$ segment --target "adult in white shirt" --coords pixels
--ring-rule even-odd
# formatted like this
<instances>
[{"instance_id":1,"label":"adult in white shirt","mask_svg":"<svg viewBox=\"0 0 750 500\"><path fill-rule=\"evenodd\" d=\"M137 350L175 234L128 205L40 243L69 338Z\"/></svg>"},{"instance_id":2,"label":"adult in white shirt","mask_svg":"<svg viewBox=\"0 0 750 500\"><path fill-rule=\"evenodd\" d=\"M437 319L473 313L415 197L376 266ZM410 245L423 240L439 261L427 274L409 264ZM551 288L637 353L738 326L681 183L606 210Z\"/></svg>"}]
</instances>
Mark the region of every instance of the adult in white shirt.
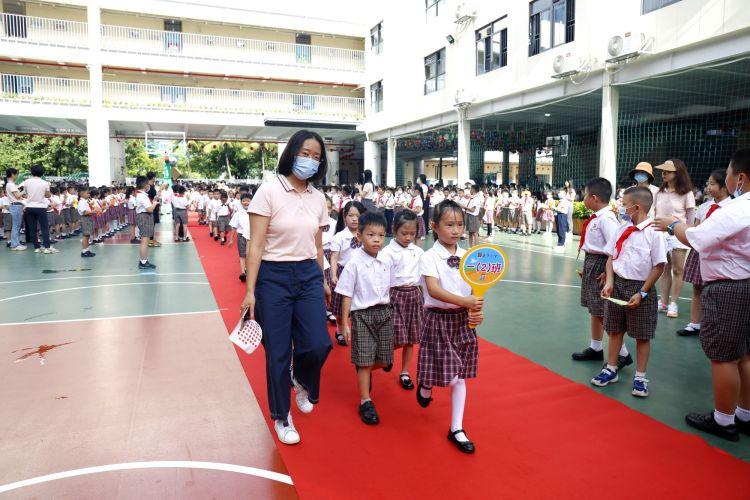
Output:
<instances>
[{"instance_id":1,"label":"adult in white shirt","mask_svg":"<svg viewBox=\"0 0 750 500\"><path fill-rule=\"evenodd\" d=\"M368 169L364 171L363 176L364 181L361 190L361 200L363 204L368 211L377 212L377 207L373 199L375 195L375 191L374 186L372 179L372 171Z\"/></svg>"},{"instance_id":2,"label":"adult in white shirt","mask_svg":"<svg viewBox=\"0 0 750 500\"><path fill-rule=\"evenodd\" d=\"M20 231L22 223L24 204L24 198L15 182L18 176L18 170L14 168L8 168L6 171L6 180L5 189L9 204L9 210L12 222L11 229L11 234L10 249L16 251L21 251L26 250L26 246L20 243Z\"/></svg>"},{"instance_id":3,"label":"adult in white shirt","mask_svg":"<svg viewBox=\"0 0 750 500\"><path fill-rule=\"evenodd\" d=\"M576 196L576 192L572 185L572 181L566 180L564 184L564 188L567 200L569 201L567 216L567 233L568 238L572 238L573 218L574 204Z\"/></svg>"},{"instance_id":4,"label":"adult in white shirt","mask_svg":"<svg viewBox=\"0 0 750 500\"><path fill-rule=\"evenodd\" d=\"M30 168L31 177L22 182L20 188L26 193L26 203L25 216L27 232L27 238L34 245L36 253L58 253L59 251L50 246L49 224L47 215L48 199L52 196L50 190L50 183L40 178L44 173L44 169L40 164L35 164ZM42 238L42 245L38 242L37 226L39 226Z\"/></svg>"}]
</instances>

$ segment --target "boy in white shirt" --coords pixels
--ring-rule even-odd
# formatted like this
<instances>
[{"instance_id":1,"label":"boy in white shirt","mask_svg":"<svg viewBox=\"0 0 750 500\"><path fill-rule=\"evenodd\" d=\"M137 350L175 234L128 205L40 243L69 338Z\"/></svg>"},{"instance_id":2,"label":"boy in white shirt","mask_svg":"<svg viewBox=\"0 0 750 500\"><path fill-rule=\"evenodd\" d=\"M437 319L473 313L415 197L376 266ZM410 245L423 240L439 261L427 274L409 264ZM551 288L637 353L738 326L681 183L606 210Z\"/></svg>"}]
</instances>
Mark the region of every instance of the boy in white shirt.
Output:
<instances>
[{"instance_id":1,"label":"boy in white shirt","mask_svg":"<svg viewBox=\"0 0 750 500\"><path fill-rule=\"evenodd\" d=\"M89 244L89 239L93 232L93 212L89 202L90 192L88 187L83 187L78 191L79 198L76 209L80 217L82 236L81 242L82 244L81 257L95 257L94 253L90 251Z\"/></svg>"},{"instance_id":2,"label":"boy in white shirt","mask_svg":"<svg viewBox=\"0 0 750 500\"><path fill-rule=\"evenodd\" d=\"M10 203L9 199L5 193L4 189L0 186L0 208L2 212L2 219L4 231L4 237L7 241L6 247L10 248L10 235L12 227L12 217L10 213Z\"/></svg>"},{"instance_id":3,"label":"boy in white shirt","mask_svg":"<svg viewBox=\"0 0 750 500\"><path fill-rule=\"evenodd\" d=\"M608 242L613 239L620 224L609 205L612 192L612 185L607 179L599 177L588 181L585 186L584 204L586 208L594 212L583 224L578 252L584 251L585 257L581 279L581 305L587 308L591 318L591 337L590 346L583 350L572 354L572 359L578 361L604 361L602 341L604 333L603 321L605 302L601 295L601 289L606 280L606 267L608 256L606 249ZM617 361L618 372L626 366L632 364L632 358L623 342Z\"/></svg>"},{"instance_id":4,"label":"boy in white shirt","mask_svg":"<svg viewBox=\"0 0 750 500\"><path fill-rule=\"evenodd\" d=\"M390 258L385 252L380 252L386 240L386 221L382 215L366 211L359 219L357 236L363 247L356 250L351 260L346 266L340 276L335 291L343 296L342 307L342 322L338 327L348 343L351 337L351 361L356 366L360 397L359 416L365 424L372 425L379 423L379 418L374 405L370 397L372 369L383 368L390 372L393 362L393 336L389 303L390 280L392 268ZM350 311L352 320L352 328L350 333L349 322Z\"/></svg>"},{"instance_id":5,"label":"boy in white shirt","mask_svg":"<svg viewBox=\"0 0 750 500\"><path fill-rule=\"evenodd\" d=\"M631 187L625 191L621 213L629 216L633 224L621 225L606 246L606 252L609 256L606 266L606 281L601 294L605 299L611 297L627 302L623 306L607 300L604 311L604 328L609 336L607 364L598 375L591 380L592 385L603 387L618 381L618 358L625 332L637 342L636 361L637 368L633 382L632 396L648 397L648 381L645 375L650 352L650 340L654 338L658 315L656 294L652 288L663 272L667 259L666 240L663 233L656 230L648 214L654 199L649 189L642 187Z\"/></svg>"},{"instance_id":6,"label":"boy in white shirt","mask_svg":"<svg viewBox=\"0 0 750 500\"><path fill-rule=\"evenodd\" d=\"M218 231L217 216L218 209L221 205L220 196L220 190L215 190L212 194L214 195L209 201L206 208L208 217L209 228L210 234L212 234L215 241L218 241L219 237Z\"/></svg>"},{"instance_id":7,"label":"boy in white shirt","mask_svg":"<svg viewBox=\"0 0 750 500\"><path fill-rule=\"evenodd\" d=\"M219 236L221 239L221 245L226 245L226 232L232 213L231 205L228 200L228 196L226 192L221 192L220 197L220 204L216 209L217 221L217 225Z\"/></svg>"},{"instance_id":8,"label":"boy in white shirt","mask_svg":"<svg viewBox=\"0 0 750 500\"><path fill-rule=\"evenodd\" d=\"M145 190L148 185L148 179L144 176L138 176L136 179L136 187L137 189L135 198L136 212L136 222L140 237L140 252L139 269L154 269L157 267L148 261L148 248L150 239L154 237L154 221L153 212L157 207L158 203L152 203Z\"/></svg>"},{"instance_id":9,"label":"boy in white shirt","mask_svg":"<svg viewBox=\"0 0 750 500\"><path fill-rule=\"evenodd\" d=\"M251 197L249 193L243 193L240 198L240 209L234 212L228 225L236 231L230 231L228 247L232 248L235 232L237 235L237 244L241 273L239 276L240 281L246 282L246 262L247 250L249 245L250 235L250 225L249 216L247 210L251 201Z\"/></svg>"},{"instance_id":10,"label":"boy in white shirt","mask_svg":"<svg viewBox=\"0 0 750 500\"><path fill-rule=\"evenodd\" d=\"M190 238L188 234L188 212L187 210L190 203L189 199L185 196L186 188L181 185L176 185L174 188L174 194L172 198L174 229L174 242L183 242L190 241ZM181 230L183 236L179 236Z\"/></svg>"}]
</instances>

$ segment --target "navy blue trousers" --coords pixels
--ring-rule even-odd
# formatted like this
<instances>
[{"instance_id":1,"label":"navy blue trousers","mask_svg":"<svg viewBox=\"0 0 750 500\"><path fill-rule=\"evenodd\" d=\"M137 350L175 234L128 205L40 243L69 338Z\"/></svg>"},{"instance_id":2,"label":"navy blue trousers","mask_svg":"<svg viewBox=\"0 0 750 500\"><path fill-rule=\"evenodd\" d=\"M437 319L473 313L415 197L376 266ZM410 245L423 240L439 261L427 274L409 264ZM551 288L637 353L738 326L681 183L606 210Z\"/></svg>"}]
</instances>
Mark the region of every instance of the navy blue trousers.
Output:
<instances>
[{"instance_id":1,"label":"navy blue trousers","mask_svg":"<svg viewBox=\"0 0 750 500\"><path fill-rule=\"evenodd\" d=\"M565 244L566 234L568 230L568 223L567 214L563 213L556 213L556 229L558 236L558 240L557 245L562 246Z\"/></svg>"},{"instance_id":2,"label":"navy blue trousers","mask_svg":"<svg viewBox=\"0 0 750 500\"><path fill-rule=\"evenodd\" d=\"M332 347L332 343L327 329L325 297L322 270L315 259L296 262L261 262L255 289L256 302L255 309L255 319L263 329L263 345L265 350L268 398L271 417L275 420L285 420L290 410L291 380L290 365L293 366L295 379L309 392L309 400L313 403L318 403L321 370Z\"/></svg>"}]
</instances>

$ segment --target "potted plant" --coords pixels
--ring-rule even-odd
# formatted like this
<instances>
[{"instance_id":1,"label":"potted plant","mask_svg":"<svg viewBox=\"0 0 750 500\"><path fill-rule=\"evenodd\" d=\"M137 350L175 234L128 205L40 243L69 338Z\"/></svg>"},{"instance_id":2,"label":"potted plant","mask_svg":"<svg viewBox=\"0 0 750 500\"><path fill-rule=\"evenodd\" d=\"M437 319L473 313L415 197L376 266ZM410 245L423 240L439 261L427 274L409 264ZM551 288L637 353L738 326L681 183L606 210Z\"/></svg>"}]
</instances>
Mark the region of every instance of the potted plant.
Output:
<instances>
[{"instance_id":1,"label":"potted plant","mask_svg":"<svg viewBox=\"0 0 750 500\"><path fill-rule=\"evenodd\" d=\"M584 220L588 218L593 212L587 209L583 201L579 201L574 202L573 219L573 234L580 235L582 227Z\"/></svg>"}]
</instances>

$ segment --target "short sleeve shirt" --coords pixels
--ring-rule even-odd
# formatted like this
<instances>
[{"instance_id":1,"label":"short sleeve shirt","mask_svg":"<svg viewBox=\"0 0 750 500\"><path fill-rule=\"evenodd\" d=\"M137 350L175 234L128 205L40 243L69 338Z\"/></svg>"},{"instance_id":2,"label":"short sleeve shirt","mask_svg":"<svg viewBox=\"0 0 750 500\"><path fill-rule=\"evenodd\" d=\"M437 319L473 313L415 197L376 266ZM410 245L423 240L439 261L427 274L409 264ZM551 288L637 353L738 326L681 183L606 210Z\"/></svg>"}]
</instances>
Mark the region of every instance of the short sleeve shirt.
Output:
<instances>
[{"instance_id":1,"label":"short sleeve shirt","mask_svg":"<svg viewBox=\"0 0 750 500\"><path fill-rule=\"evenodd\" d=\"M392 239L388 245L381 252L390 256L392 263L392 286L415 286L419 285L421 276L420 271L420 261L425 251L412 242L408 247L404 247L398 243L395 239Z\"/></svg>"},{"instance_id":2,"label":"short sleeve shirt","mask_svg":"<svg viewBox=\"0 0 750 500\"><path fill-rule=\"evenodd\" d=\"M647 219L636 226L640 229L632 233L622 244L621 253L617 255L616 245L617 241L622 234L631 224L620 225L613 236L609 241L606 248L606 254L613 257L613 271L622 278L630 280L645 281L654 267L667 262L667 248L664 233L655 230L651 219Z\"/></svg>"},{"instance_id":3,"label":"short sleeve shirt","mask_svg":"<svg viewBox=\"0 0 750 500\"><path fill-rule=\"evenodd\" d=\"M342 272L337 283L335 291L341 295L352 298L351 311L365 309L377 305L389 303L390 278L391 274L391 263L389 255L381 251L376 258L366 253L362 247L354 252L353 256Z\"/></svg>"},{"instance_id":4,"label":"short sleeve shirt","mask_svg":"<svg viewBox=\"0 0 750 500\"><path fill-rule=\"evenodd\" d=\"M30 208L46 208L48 205L46 195L50 188L50 184L46 181L38 177L32 177L27 179L21 184L27 196L26 206Z\"/></svg>"},{"instance_id":5,"label":"short sleeve shirt","mask_svg":"<svg viewBox=\"0 0 750 500\"><path fill-rule=\"evenodd\" d=\"M136 202L136 213L146 213L151 206L151 201L147 193L142 191L138 191L135 198Z\"/></svg>"},{"instance_id":6,"label":"short sleeve shirt","mask_svg":"<svg viewBox=\"0 0 750 500\"><path fill-rule=\"evenodd\" d=\"M687 210L696 208L695 195L691 192L681 195L673 191L659 191L655 196L655 211L656 217L666 217L673 216L678 218L681 223L687 223L686 216Z\"/></svg>"},{"instance_id":7,"label":"short sleeve shirt","mask_svg":"<svg viewBox=\"0 0 750 500\"><path fill-rule=\"evenodd\" d=\"M324 195L308 184L303 192L296 191L284 176L279 175L276 179L260 186L250 204L248 212L254 214L270 218L262 259L269 261L299 261L317 258L316 236L318 231L328 223L328 215Z\"/></svg>"},{"instance_id":8,"label":"short sleeve shirt","mask_svg":"<svg viewBox=\"0 0 750 500\"><path fill-rule=\"evenodd\" d=\"M6 193L10 203L21 203L23 198L19 198L15 196L14 197L14 193L19 192L18 186L12 181L8 180L5 187Z\"/></svg>"},{"instance_id":9,"label":"short sleeve shirt","mask_svg":"<svg viewBox=\"0 0 750 500\"><path fill-rule=\"evenodd\" d=\"M468 296L472 294L471 288L461 277L458 268L449 267L447 260L453 255L437 241L431 249L425 252L420 261L420 273L422 277L422 281L425 303L425 307L429 307L445 309L456 309L460 307L456 305L440 301L434 298L429 293L424 278L429 277L437 278L440 286L445 290L453 294L461 296ZM467 251L458 245L455 255L460 259Z\"/></svg>"}]
</instances>

